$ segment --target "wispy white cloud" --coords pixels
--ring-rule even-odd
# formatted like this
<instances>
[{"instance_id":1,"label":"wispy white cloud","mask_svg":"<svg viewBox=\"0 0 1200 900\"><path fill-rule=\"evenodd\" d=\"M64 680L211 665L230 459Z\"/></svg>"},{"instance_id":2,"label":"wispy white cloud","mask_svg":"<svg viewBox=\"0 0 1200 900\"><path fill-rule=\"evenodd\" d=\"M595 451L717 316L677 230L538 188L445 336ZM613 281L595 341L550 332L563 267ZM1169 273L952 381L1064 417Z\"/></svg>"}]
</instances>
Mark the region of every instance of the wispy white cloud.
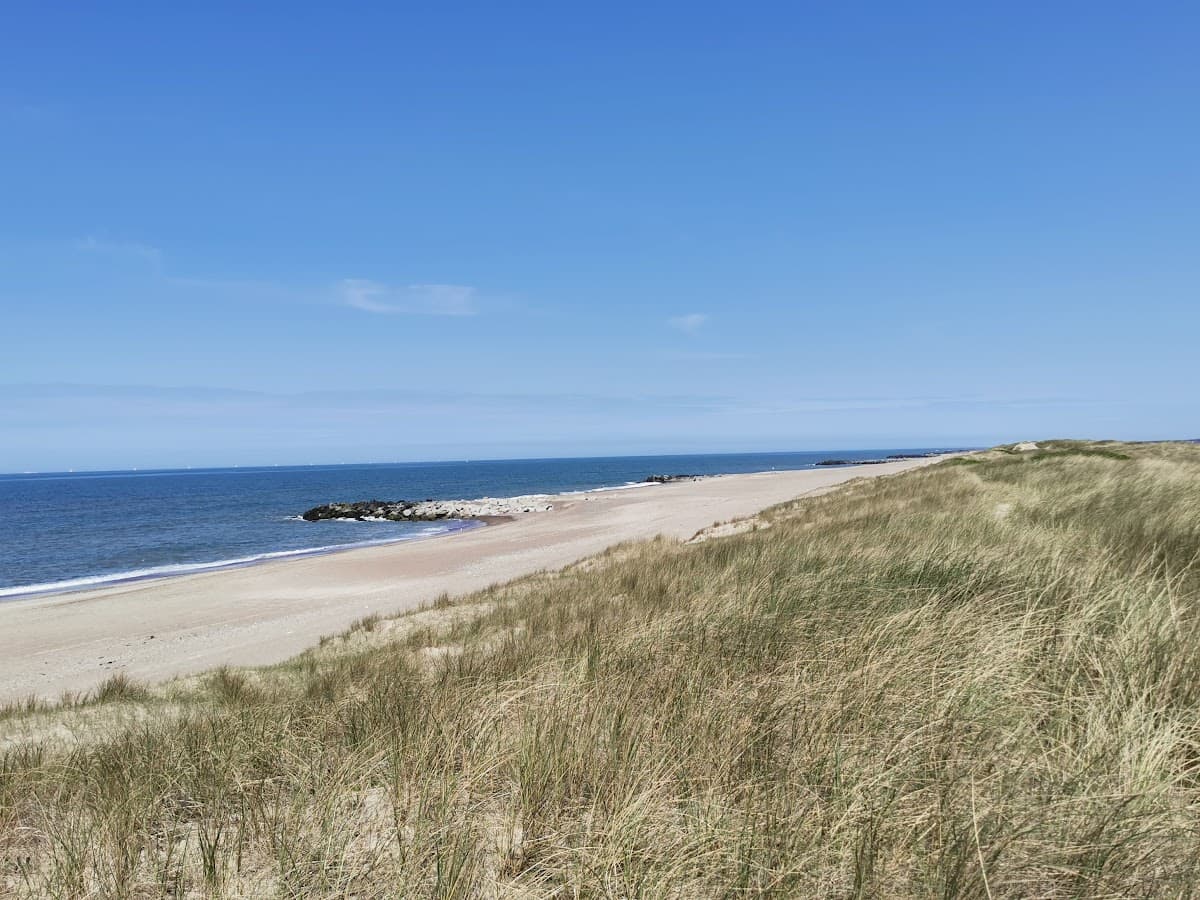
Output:
<instances>
[{"instance_id":1,"label":"wispy white cloud","mask_svg":"<svg viewBox=\"0 0 1200 900\"><path fill-rule=\"evenodd\" d=\"M308 413L321 413L322 421L359 415L379 415L391 421L406 421L409 415L461 415L472 419L542 414L551 409L577 417L617 414L622 416L661 415L673 411L712 411L734 404L732 397L706 394L648 394L626 395L573 392L479 392L450 389L399 389L381 388L279 392L202 386L168 387L145 385L94 385L67 383L0 384L0 404L13 424L85 419L101 421L134 418L166 420L212 416L243 420L268 413L287 419L300 414L299 423L309 423Z\"/></svg>"},{"instance_id":2,"label":"wispy white cloud","mask_svg":"<svg viewBox=\"0 0 1200 900\"><path fill-rule=\"evenodd\" d=\"M13 124L37 128L56 125L65 121L66 111L62 106L55 104L24 102L0 102L0 120L7 121Z\"/></svg>"},{"instance_id":3,"label":"wispy white cloud","mask_svg":"<svg viewBox=\"0 0 1200 900\"><path fill-rule=\"evenodd\" d=\"M74 251L106 258L116 265L137 267L163 287L203 291L214 297L241 299L255 299L306 304L335 304L377 314L465 317L478 314L481 298L474 287L454 284L418 284L394 285L363 278L346 278L336 283L332 295L327 287L295 285L269 280L179 275L161 248L145 242L92 235L71 242Z\"/></svg>"},{"instance_id":4,"label":"wispy white cloud","mask_svg":"<svg viewBox=\"0 0 1200 900\"><path fill-rule=\"evenodd\" d=\"M1035 397L1013 398L998 396L932 396L862 397L846 396L842 397L797 397L764 402L745 402L731 407L726 411L740 415L771 416L779 417L834 412L877 412L924 409L954 411L1055 408L1109 407L1125 402L1121 400L1078 397Z\"/></svg>"},{"instance_id":5,"label":"wispy white cloud","mask_svg":"<svg viewBox=\"0 0 1200 900\"><path fill-rule=\"evenodd\" d=\"M105 258L115 265L137 267L155 286L202 292L210 298L248 299L298 303L328 303L328 296L318 288L299 288L274 281L215 277L198 277L176 274L166 253L158 247L146 242L90 236L73 241L74 250Z\"/></svg>"},{"instance_id":6,"label":"wispy white cloud","mask_svg":"<svg viewBox=\"0 0 1200 900\"><path fill-rule=\"evenodd\" d=\"M162 266L163 254L159 248L142 242L105 239L90 235L75 242L76 248L86 252L117 256L130 257L146 261L157 267Z\"/></svg>"},{"instance_id":7,"label":"wispy white cloud","mask_svg":"<svg viewBox=\"0 0 1200 900\"><path fill-rule=\"evenodd\" d=\"M656 356L661 359L674 362L714 362L747 360L755 357L744 353L736 352L706 351L666 351Z\"/></svg>"},{"instance_id":8,"label":"wispy white cloud","mask_svg":"<svg viewBox=\"0 0 1200 900\"><path fill-rule=\"evenodd\" d=\"M356 309L379 314L397 314L451 316L471 316L478 312L476 291L473 287L448 284L419 284L392 286L365 279L345 279L339 285L339 295L343 303Z\"/></svg>"},{"instance_id":9,"label":"wispy white cloud","mask_svg":"<svg viewBox=\"0 0 1200 900\"><path fill-rule=\"evenodd\" d=\"M706 325L709 320L709 315L701 313L691 313L684 315L678 316L668 319L668 324L673 328L686 334L693 335Z\"/></svg>"}]
</instances>

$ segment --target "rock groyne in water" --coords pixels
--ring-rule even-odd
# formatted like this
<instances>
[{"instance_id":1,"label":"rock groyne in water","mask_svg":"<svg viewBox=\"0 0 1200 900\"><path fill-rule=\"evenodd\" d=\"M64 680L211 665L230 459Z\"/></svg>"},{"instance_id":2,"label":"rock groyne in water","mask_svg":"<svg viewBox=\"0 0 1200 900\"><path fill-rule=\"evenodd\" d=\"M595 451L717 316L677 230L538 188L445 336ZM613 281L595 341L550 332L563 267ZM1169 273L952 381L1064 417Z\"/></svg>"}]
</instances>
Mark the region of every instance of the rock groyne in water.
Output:
<instances>
[{"instance_id":1,"label":"rock groyne in water","mask_svg":"<svg viewBox=\"0 0 1200 900\"><path fill-rule=\"evenodd\" d=\"M528 495L508 498L483 498L472 500L454 500L390 501L374 500L325 504L311 508L302 514L303 520L312 522L335 519L349 519L363 521L435 521L445 519L482 519L551 510L553 506L548 495Z\"/></svg>"},{"instance_id":2,"label":"rock groyne in water","mask_svg":"<svg viewBox=\"0 0 1200 900\"><path fill-rule=\"evenodd\" d=\"M890 454L886 458L864 459L848 459L834 458L822 460L813 465L820 467L862 465L877 465L895 461L930 458L936 457L950 451L932 451L934 452Z\"/></svg>"},{"instance_id":3,"label":"rock groyne in water","mask_svg":"<svg viewBox=\"0 0 1200 900\"><path fill-rule=\"evenodd\" d=\"M435 521L445 519L483 519L504 517L553 510L552 495L537 494L503 498L486 497L472 500L370 500L351 502L336 502L313 507L300 516L306 521L312 522L328 520L391 521ZM643 483L659 484L698 480L705 476L689 474L654 474L645 478Z\"/></svg>"}]
</instances>

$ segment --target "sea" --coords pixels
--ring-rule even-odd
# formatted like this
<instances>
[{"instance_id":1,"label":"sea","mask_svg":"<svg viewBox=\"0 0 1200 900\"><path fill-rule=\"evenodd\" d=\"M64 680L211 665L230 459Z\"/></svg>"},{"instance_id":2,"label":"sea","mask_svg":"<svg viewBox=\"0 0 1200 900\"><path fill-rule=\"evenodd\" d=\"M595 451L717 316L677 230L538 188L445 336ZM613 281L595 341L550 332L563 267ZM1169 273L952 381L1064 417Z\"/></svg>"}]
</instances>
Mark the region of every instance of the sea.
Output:
<instances>
[{"instance_id":1,"label":"sea","mask_svg":"<svg viewBox=\"0 0 1200 900\"><path fill-rule=\"evenodd\" d=\"M812 468L825 459L860 460L933 452L943 448L903 448L868 450L551 459L538 459L23 474L0 475L0 601L142 579L254 564L266 560L331 552L348 548L445 536L483 524L452 520L427 523L337 521L305 522L298 516L312 506L335 501L453 499L620 489L656 489L640 483L652 474L712 475Z\"/></svg>"}]
</instances>

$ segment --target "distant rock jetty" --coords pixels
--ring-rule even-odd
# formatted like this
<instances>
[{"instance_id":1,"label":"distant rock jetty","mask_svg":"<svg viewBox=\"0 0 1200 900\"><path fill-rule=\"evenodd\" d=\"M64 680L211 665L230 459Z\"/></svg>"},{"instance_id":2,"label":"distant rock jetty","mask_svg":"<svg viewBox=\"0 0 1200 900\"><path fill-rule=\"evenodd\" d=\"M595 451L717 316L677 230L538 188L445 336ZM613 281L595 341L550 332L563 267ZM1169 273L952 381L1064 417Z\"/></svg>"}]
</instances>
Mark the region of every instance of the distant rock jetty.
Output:
<instances>
[{"instance_id":1,"label":"distant rock jetty","mask_svg":"<svg viewBox=\"0 0 1200 900\"><path fill-rule=\"evenodd\" d=\"M472 500L371 500L352 502L336 502L313 507L300 515L305 521L314 522L325 520L394 521L426 522L447 519L477 519L500 518L529 513L553 510L553 496L544 494L537 494L505 498L486 497ZM690 474L652 474L642 481L647 484L660 484L699 480L705 476Z\"/></svg>"},{"instance_id":2,"label":"distant rock jetty","mask_svg":"<svg viewBox=\"0 0 1200 900\"><path fill-rule=\"evenodd\" d=\"M553 510L553 496L544 494L536 494L505 498L486 497L472 500L370 500L354 502L337 502L316 506L304 512L301 516L304 521L314 522L326 520L391 521L427 522L447 519L482 520ZM922 458L939 454L895 454L884 459L862 460L828 459L817 462L816 466L834 466L876 464L902 459ZM675 474L652 474L643 479L642 484L661 484L696 481L712 476L679 473Z\"/></svg>"},{"instance_id":3,"label":"distant rock jetty","mask_svg":"<svg viewBox=\"0 0 1200 900\"><path fill-rule=\"evenodd\" d=\"M345 503L331 503L311 508L300 516L308 522L342 519L365 521L434 521L446 519L483 519L552 510L553 506L548 495L528 495L508 498L483 498L472 500L453 500L389 501L373 500Z\"/></svg>"},{"instance_id":4,"label":"distant rock jetty","mask_svg":"<svg viewBox=\"0 0 1200 900\"><path fill-rule=\"evenodd\" d=\"M932 458L942 454L938 452L929 452L930 453L896 454L889 455L885 458L853 460L832 458L820 461L814 465L824 467L858 465L875 465L902 460Z\"/></svg>"}]
</instances>

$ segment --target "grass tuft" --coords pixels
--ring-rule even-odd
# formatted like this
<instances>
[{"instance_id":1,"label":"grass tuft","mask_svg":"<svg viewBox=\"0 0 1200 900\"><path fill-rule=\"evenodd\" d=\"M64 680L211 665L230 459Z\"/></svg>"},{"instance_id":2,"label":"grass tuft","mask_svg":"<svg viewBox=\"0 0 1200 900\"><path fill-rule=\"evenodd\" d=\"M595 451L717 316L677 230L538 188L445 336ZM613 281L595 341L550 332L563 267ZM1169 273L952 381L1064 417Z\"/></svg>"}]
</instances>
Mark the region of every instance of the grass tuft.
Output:
<instances>
[{"instance_id":1,"label":"grass tuft","mask_svg":"<svg viewBox=\"0 0 1200 900\"><path fill-rule=\"evenodd\" d=\"M147 689L142 685L132 680L123 672L116 672L97 687L86 701L95 704L103 704L119 702L135 702L148 700L149 694Z\"/></svg>"},{"instance_id":2,"label":"grass tuft","mask_svg":"<svg viewBox=\"0 0 1200 900\"><path fill-rule=\"evenodd\" d=\"M1084 457L1093 457L1124 461L1134 458L1128 454L1102 448L1073 448L1071 449L1052 449L1035 452L1030 455L1030 459L1037 461L1067 456Z\"/></svg>"}]
</instances>

